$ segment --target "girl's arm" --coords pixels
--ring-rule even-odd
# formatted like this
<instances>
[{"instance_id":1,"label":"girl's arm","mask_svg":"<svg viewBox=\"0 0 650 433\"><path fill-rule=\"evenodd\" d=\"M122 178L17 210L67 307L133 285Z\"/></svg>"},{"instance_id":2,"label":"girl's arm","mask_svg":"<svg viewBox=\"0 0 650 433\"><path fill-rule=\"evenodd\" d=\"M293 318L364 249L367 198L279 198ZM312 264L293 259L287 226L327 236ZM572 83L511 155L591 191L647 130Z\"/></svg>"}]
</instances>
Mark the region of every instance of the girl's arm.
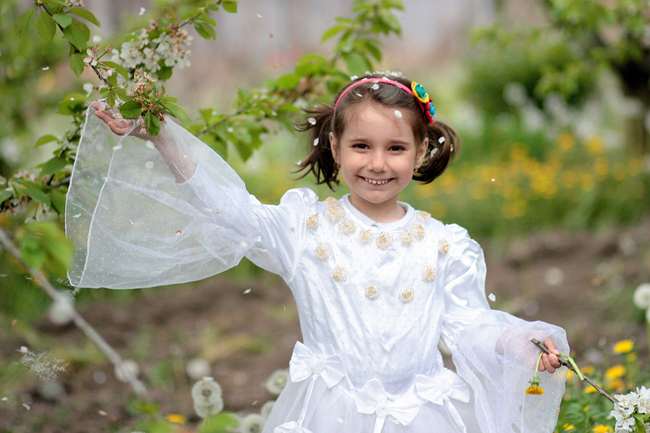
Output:
<instances>
[{"instance_id":1,"label":"girl's arm","mask_svg":"<svg viewBox=\"0 0 650 433\"><path fill-rule=\"evenodd\" d=\"M95 114L98 117L108 125L113 133L121 136L128 134L146 141L151 141L160 153L176 179L177 182L181 183L192 177L196 169L196 163L192 160L191 156L180 147L166 131L166 128L163 127L157 137L153 137L143 128L134 127L133 121L116 118L115 113L111 110L103 110L103 105L99 103L95 103L92 107L96 109Z\"/></svg>"}]
</instances>

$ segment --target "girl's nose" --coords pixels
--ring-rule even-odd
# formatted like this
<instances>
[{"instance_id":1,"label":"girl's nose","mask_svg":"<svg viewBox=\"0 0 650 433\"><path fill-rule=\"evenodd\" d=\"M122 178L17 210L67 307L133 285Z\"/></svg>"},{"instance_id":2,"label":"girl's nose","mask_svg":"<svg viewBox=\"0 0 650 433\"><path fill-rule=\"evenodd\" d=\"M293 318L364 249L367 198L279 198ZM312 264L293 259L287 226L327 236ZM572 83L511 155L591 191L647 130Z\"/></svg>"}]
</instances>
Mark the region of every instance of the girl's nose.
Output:
<instances>
[{"instance_id":1,"label":"girl's nose","mask_svg":"<svg viewBox=\"0 0 650 433\"><path fill-rule=\"evenodd\" d=\"M370 159L368 168L369 170L378 172L381 171L385 171L386 167L386 158L383 152L378 151L372 153Z\"/></svg>"}]
</instances>

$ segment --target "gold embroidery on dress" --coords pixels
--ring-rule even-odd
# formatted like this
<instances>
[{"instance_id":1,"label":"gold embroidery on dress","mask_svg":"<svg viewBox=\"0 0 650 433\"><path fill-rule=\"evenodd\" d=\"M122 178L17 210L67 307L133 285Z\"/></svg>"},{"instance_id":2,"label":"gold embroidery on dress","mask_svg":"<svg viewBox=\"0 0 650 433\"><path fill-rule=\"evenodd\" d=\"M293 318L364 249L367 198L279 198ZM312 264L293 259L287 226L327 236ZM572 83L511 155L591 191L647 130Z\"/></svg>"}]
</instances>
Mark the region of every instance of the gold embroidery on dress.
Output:
<instances>
[{"instance_id":1,"label":"gold embroidery on dress","mask_svg":"<svg viewBox=\"0 0 650 433\"><path fill-rule=\"evenodd\" d=\"M392 245L393 239L390 235L383 233L382 233L377 237L376 244L378 248L385 250L387 249Z\"/></svg>"},{"instance_id":2,"label":"gold embroidery on dress","mask_svg":"<svg viewBox=\"0 0 650 433\"><path fill-rule=\"evenodd\" d=\"M414 233L416 241L417 240L422 240L425 236L426 232L425 228L422 224L418 222L415 222L411 224L411 228Z\"/></svg>"},{"instance_id":3,"label":"gold embroidery on dress","mask_svg":"<svg viewBox=\"0 0 650 433\"><path fill-rule=\"evenodd\" d=\"M318 227L319 223L319 214L317 213L312 215L307 219L306 224L309 229L314 230Z\"/></svg>"},{"instance_id":4,"label":"gold embroidery on dress","mask_svg":"<svg viewBox=\"0 0 650 433\"><path fill-rule=\"evenodd\" d=\"M418 220L424 223L428 222L431 218L431 214L425 211L419 211L415 213Z\"/></svg>"},{"instance_id":5,"label":"gold embroidery on dress","mask_svg":"<svg viewBox=\"0 0 650 433\"><path fill-rule=\"evenodd\" d=\"M358 238L363 245L370 243L373 239L374 235L373 237L371 230L360 230L359 235L358 233Z\"/></svg>"},{"instance_id":6,"label":"gold embroidery on dress","mask_svg":"<svg viewBox=\"0 0 650 433\"><path fill-rule=\"evenodd\" d=\"M347 271L344 267L340 266L336 266L332 272L332 278L336 281L341 282L346 280L348 276L348 272Z\"/></svg>"},{"instance_id":7,"label":"gold embroidery on dress","mask_svg":"<svg viewBox=\"0 0 650 433\"><path fill-rule=\"evenodd\" d=\"M403 230L400 235L401 244L408 247L412 244L414 240L414 236L412 232L407 230Z\"/></svg>"},{"instance_id":8,"label":"gold embroidery on dress","mask_svg":"<svg viewBox=\"0 0 650 433\"><path fill-rule=\"evenodd\" d=\"M449 251L450 247L450 245L448 241L443 239L444 240L440 240L439 243L438 248L439 246L439 252L446 255Z\"/></svg>"},{"instance_id":9,"label":"gold embroidery on dress","mask_svg":"<svg viewBox=\"0 0 650 433\"><path fill-rule=\"evenodd\" d=\"M348 219L343 219L338 226L338 230L342 233L349 235L355 232L356 230L356 226L354 222Z\"/></svg>"},{"instance_id":10,"label":"gold embroidery on dress","mask_svg":"<svg viewBox=\"0 0 650 433\"><path fill-rule=\"evenodd\" d=\"M365 288L365 293L366 297L367 297L374 300L375 298L376 300L379 295L379 289L376 285L372 284Z\"/></svg>"},{"instance_id":11,"label":"gold embroidery on dress","mask_svg":"<svg viewBox=\"0 0 650 433\"><path fill-rule=\"evenodd\" d=\"M338 205L334 206L332 206L327 209L326 216L330 222L335 223L336 223L343 217L344 213L344 211L342 207Z\"/></svg>"},{"instance_id":12,"label":"gold embroidery on dress","mask_svg":"<svg viewBox=\"0 0 650 433\"><path fill-rule=\"evenodd\" d=\"M402 302L405 303L412 301L414 298L415 290L409 286L401 291L399 297Z\"/></svg>"},{"instance_id":13,"label":"gold embroidery on dress","mask_svg":"<svg viewBox=\"0 0 650 433\"><path fill-rule=\"evenodd\" d=\"M437 272L435 267L428 265L427 265L422 268L422 276L425 281L434 281L436 277Z\"/></svg>"},{"instance_id":14,"label":"gold embroidery on dress","mask_svg":"<svg viewBox=\"0 0 650 433\"><path fill-rule=\"evenodd\" d=\"M315 250L316 255L319 259L324 261L328 259L331 255L331 248L329 244L327 243L323 243L323 242L319 244Z\"/></svg>"}]
</instances>

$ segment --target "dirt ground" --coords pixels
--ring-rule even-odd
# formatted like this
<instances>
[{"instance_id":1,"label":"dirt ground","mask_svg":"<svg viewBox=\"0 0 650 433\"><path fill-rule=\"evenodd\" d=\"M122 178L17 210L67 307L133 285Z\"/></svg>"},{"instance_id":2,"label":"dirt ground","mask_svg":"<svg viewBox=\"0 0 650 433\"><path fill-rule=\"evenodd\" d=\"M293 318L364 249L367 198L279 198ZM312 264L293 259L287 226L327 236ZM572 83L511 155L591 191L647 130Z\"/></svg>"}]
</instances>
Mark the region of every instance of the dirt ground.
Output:
<instances>
[{"instance_id":1,"label":"dirt ground","mask_svg":"<svg viewBox=\"0 0 650 433\"><path fill-rule=\"evenodd\" d=\"M186 361L198 357L210 362L212 376L222 385L226 410L242 413L257 412L263 403L275 397L263 387L267 377L276 369L287 368L293 346L300 337L298 318L290 292L281 280L269 275L257 280L242 282L217 278L186 286L142 291L127 301L97 301L82 306L81 313L123 357L137 360L154 402L160 405L162 414L179 413L188 416L190 426L199 420L193 413L189 391L192 384L185 372ZM641 283L650 281L650 218L626 229L610 229L591 234L562 232L539 233L517 241L484 243L488 268L487 294L495 294L496 300L492 305L528 320L543 320L566 328L575 355L580 363L598 363L604 348L621 338L635 338L641 354L647 354L647 342L643 312L632 305L632 292ZM15 395L0 403L0 432L84 432L127 431L134 419L128 403L131 399L129 389L115 379L112 366L94 351L80 331L72 326L58 327L44 321L35 330L54 346L70 349L67 370L59 379L64 392L54 398L47 398L36 377ZM28 342L16 332L0 333L0 357L19 361L18 349ZM24 368L17 363L16 370Z\"/></svg>"}]
</instances>

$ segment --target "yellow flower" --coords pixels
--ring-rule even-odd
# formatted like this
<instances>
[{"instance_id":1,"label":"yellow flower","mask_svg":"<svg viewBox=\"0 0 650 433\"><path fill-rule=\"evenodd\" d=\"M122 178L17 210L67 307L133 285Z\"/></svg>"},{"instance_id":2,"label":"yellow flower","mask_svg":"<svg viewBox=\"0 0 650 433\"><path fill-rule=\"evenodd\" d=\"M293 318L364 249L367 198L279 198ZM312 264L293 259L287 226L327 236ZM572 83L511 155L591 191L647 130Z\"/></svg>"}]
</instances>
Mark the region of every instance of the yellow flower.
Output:
<instances>
[{"instance_id":1,"label":"yellow flower","mask_svg":"<svg viewBox=\"0 0 650 433\"><path fill-rule=\"evenodd\" d=\"M587 151L592 154L598 155L604 153L605 149L604 143L601 137L597 136L593 136L588 139L586 146L587 146Z\"/></svg>"},{"instance_id":2,"label":"yellow flower","mask_svg":"<svg viewBox=\"0 0 650 433\"><path fill-rule=\"evenodd\" d=\"M637 358L636 354L634 353L630 353L627 357L627 361L630 362L634 362Z\"/></svg>"},{"instance_id":3,"label":"yellow flower","mask_svg":"<svg viewBox=\"0 0 650 433\"><path fill-rule=\"evenodd\" d=\"M583 392L587 394L593 393L597 391L594 387L590 386L589 386L585 388Z\"/></svg>"},{"instance_id":4,"label":"yellow flower","mask_svg":"<svg viewBox=\"0 0 650 433\"><path fill-rule=\"evenodd\" d=\"M612 433L612 428L608 426L602 425L595 425L592 431L594 433Z\"/></svg>"},{"instance_id":5,"label":"yellow flower","mask_svg":"<svg viewBox=\"0 0 650 433\"><path fill-rule=\"evenodd\" d=\"M573 372L573 371L567 369L567 375L566 380L568 381L572 379L575 375Z\"/></svg>"},{"instance_id":6,"label":"yellow flower","mask_svg":"<svg viewBox=\"0 0 650 433\"><path fill-rule=\"evenodd\" d=\"M186 417L180 414L178 414L172 413L165 416L165 419L170 422L179 424L184 425L187 421Z\"/></svg>"},{"instance_id":7,"label":"yellow flower","mask_svg":"<svg viewBox=\"0 0 650 433\"><path fill-rule=\"evenodd\" d=\"M626 368L622 365L618 364L609 368L605 373L605 377L608 381L612 381L616 379L618 379L622 377L626 374Z\"/></svg>"},{"instance_id":8,"label":"yellow flower","mask_svg":"<svg viewBox=\"0 0 650 433\"><path fill-rule=\"evenodd\" d=\"M558 137L557 141L558 143L558 147L559 147L561 151L566 152L572 149L575 143L575 141L572 135L567 133L561 133Z\"/></svg>"},{"instance_id":9,"label":"yellow flower","mask_svg":"<svg viewBox=\"0 0 650 433\"><path fill-rule=\"evenodd\" d=\"M525 393L529 395L540 395L544 394L544 389L535 385L533 385L527 388L526 387Z\"/></svg>"},{"instance_id":10,"label":"yellow flower","mask_svg":"<svg viewBox=\"0 0 650 433\"><path fill-rule=\"evenodd\" d=\"M621 379L617 379L610 382L608 382L608 387L619 392L621 392L625 389L625 385L624 383Z\"/></svg>"},{"instance_id":11,"label":"yellow flower","mask_svg":"<svg viewBox=\"0 0 650 433\"><path fill-rule=\"evenodd\" d=\"M630 340L621 340L614 344L613 349L613 353L616 354L623 354L628 353L632 351L634 347L634 343Z\"/></svg>"},{"instance_id":12,"label":"yellow flower","mask_svg":"<svg viewBox=\"0 0 650 433\"><path fill-rule=\"evenodd\" d=\"M565 424L563 428L565 432L566 431L570 431L575 430L575 426L567 423L568 424Z\"/></svg>"}]
</instances>

